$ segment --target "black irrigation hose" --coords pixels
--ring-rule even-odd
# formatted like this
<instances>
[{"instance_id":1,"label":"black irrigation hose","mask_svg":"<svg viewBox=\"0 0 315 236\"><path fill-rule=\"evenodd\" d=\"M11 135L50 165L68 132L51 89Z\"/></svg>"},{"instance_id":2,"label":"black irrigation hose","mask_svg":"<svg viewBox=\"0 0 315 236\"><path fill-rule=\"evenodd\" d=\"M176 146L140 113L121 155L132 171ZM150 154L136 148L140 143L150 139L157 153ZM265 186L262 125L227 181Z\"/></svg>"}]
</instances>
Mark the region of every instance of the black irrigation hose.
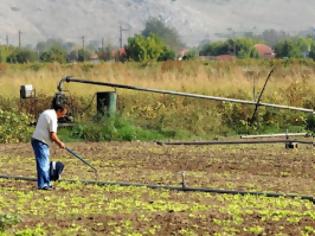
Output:
<instances>
[{"instance_id":1,"label":"black irrigation hose","mask_svg":"<svg viewBox=\"0 0 315 236\"><path fill-rule=\"evenodd\" d=\"M179 141L169 142L157 141L156 143L159 145L229 145L248 144L267 144L286 143L297 143L301 144L314 145L315 143L312 141L291 140L290 140L233 140L229 141Z\"/></svg>"},{"instance_id":2,"label":"black irrigation hose","mask_svg":"<svg viewBox=\"0 0 315 236\"><path fill-rule=\"evenodd\" d=\"M68 180L59 180L63 182L74 183L79 182L83 184L89 185L108 186L119 185L117 186L145 187L153 189L163 189L172 191L195 192L215 193L219 194L242 195L242 196L247 195L259 196L268 197L272 197L276 198L279 197L306 200L310 201L315 205L315 198L312 196L302 195L290 194L270 192L252 192L248 191L226 190L221 189L201 188L196 188L184 186L159 185L145 184L138 183L122 182L106 182L102 181L84 180ZM0 179L24 180L25 181L36 181L36 178L27 177L19 176L6 176L0 175Z\"/></svg>"}]
</instances>

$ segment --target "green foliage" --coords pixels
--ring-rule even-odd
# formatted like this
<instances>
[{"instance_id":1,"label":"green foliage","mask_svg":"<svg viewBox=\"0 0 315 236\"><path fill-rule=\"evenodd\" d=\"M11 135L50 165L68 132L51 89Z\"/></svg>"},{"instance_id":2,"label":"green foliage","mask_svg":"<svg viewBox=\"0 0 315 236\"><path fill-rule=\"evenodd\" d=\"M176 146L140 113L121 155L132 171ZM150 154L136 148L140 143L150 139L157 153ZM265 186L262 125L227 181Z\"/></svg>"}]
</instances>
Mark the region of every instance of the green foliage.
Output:
<instances>
[{"instance_id":1,"label":"green foliage","mask_svg":"<svg viewBox=\"0 0 315 236\"><path fill-rule=\"evenodd\" d=\"M200 51L200 55L209 56L216 56L224 54L232 54L240 58L257 58L257 53L254 47L255 43L257 42L252 39L244 38L240 38L238 39L229 39L225 41L221 41L213 42L206 44L202 47Z\"/></svg>"},{"instance_id":2,"label":"green foliage","mask_svg":"<svg viewBox=\"0 0 315 236\"><path fill-rule=\"evenodd\" d=\"M273 46L277 44L278 42L287 38L289 38L289 35L283 31L277 31L273 29L269 29L264 31L259 35L257 37L265 42L269 45Z\"/></svg>"},{"instance_id":3,"label":"green foliage","mask_svg":"<svg viewBox=\"0 0 315 236\"><path fill-rule=\"evenodd\" d=\"M119 116L115 116L110 118L104 118L97 122L90 122L78 124L73 128L72 133L72 137L79 138L84 140L97 141L105 141L118 140L122 141L143 140L148 140L161 139L162 135L156 131L152 131L141 128L134 125L129 121Z\"/></svg>"},{"instance_id":4,"label":"green foliage","mask_svg":"<svg viewBox=\"0 0 315 236\"><path fill-rule=\"evenodd\" d=\"M275 45L275 52L277 57L280 58L303 58L309 56L310 50L311 52L311 47L313 43L311 38L289 38L291 39L286 39L282 41L281 41Z\"/></svg>"},{"instance_id":5,"label":"green foliage","mask_svg":"<svg viewBox=\"0 0 315 236\"><path fill-rule=\"evenodd\" d=\"M152 34L148 35L150 36L145 37L141 35L136 35L135 37L131 38L128 39L128 45L126 46L126 50L128 59L131 59L135 61L140 62L151 60L165 60L170 59L174 57L174 53L169 49L166 46L156 35Z\"/></svg>"},{"instance_id":6,"label":"green foliage","mask_svg":"<svg viewBox=\"0 0 315 236\"><path fill-rule=\"evenodd\" d=\"M198 51L196 49L192 49L190 50L183 56L183 60L192 60L196 58L198 54Z\"/></svg>"},{"instance_id":7,"label":"green foliage","mask_svg":"<svg viewBox=\"0 0 315 236\"><path fill-rule=\"evenodd\" d=\"M33 229L29 228L22 230L18 231L15 235L16 236L43 236L47 235L45 231L41 226L40 224Z\"/></svg>"},{"instance_id":8,"label":"green foliage","mask_svg":"<svg viewBox=\"0 0 315 236\"><path fill-rule=\"evenodd\" d=\"M142 31L142 35L145 37L151 36L149 35L154 34L160 38L167 46L176 51L177 50L185 46L182 42L176 29L167 26L160 20L156 18L151 18L146 22L145 27L146 28Z\"/></svg>"},{"instance_id":9,"label":"green foliage","mask_svg":"<svg viewBox=\"0 0 315 236\"><path fill-rule=\"evenodd\" d=\"M174 60L176 56L174 51L170 50L172 49L165 48L161 53L158 58L157 60L160 61Z\"/></svg>"},{"instance_id":10,"label":"green foliage","mask_svg":"<svg viewBox=\"0 0 315 236\"><path fill-rule=\"evenodd\" d=\"M80 62L82 62L88 60L91 55L91 52L87 50L80 49L78 52L78 56L77 60Z\"/></svg>"},{"instance_id":11,"label":"green foliage","mask_svg":"<svg viewBox=\"0 0 315 236\"><path fill-rule=\"evenodd\" d=\"M87 50L80 49L78 50L74 50L69 53L67 59L67 61L71 62L72 61L77 61L82 62L88 60L91 54L91 52Z\"/></svg>"},{"instance_id":12,"label":"green foliage","mask_svg":"<svg viewBox=\"0 0 315 236\"><path fill-rule=\"evenodd\" d=\"M71 51L68 49L72 49L74 47L73 43L65 43L60 39L56 39L52 38L45 41L38 42L35 48L38 52L42 53L42 52L50 50L52 48L59 48L67 51Z\"/></svg>"},{"instance_id":13,"label":"green foliage","mask_svg":"<svg viewBox=\"0 0 315 236\"><path fill-rule=\"evenodd\" d=\"M8 56L12 54L14 50L14 47L10 46L9 47L7 46L0 46L0 62L6 62L8 57Z\"/></svg>"},{"instance_id":14,"label":"green foliage","mask_svg":"<svg viewBox=\"0 0 315 236\"><path fill-rule=\"evenodd\" d=\"M25 48L17 48L7 57L6 61L9 63L18 63L22 64L23 63L27 63L36 61L37 57L37 54L33 50Z\"/></svg>"},{"instance_id":15,"label":"green foliage","mask_svg":"<svg viewBox=\"0 0 315 236\"><path fill-rule=\"evenodd\" d=\"M66 52L63 48L59 47L52 47L46 51L43 52L40 56L40 60L44 62L57 62L62 63L66 62Z\"/></svg>"},{"instance_id":16,"label":"green foliage","mask_svg":"<svg viewBox=\"0 0 315 236\"><path fill-rule=\"evenodd\" d=\"M0 233L4 231L14 225L19 223L20 222L20 218L16 215L10 214L0 214Z\"/></svg>"},{"instance_id":17,"label":"green foliage","mask_svg":"<svg viewBox=\"0 0 315 236\"><path fill-rule=\"evenodd\" d=\"M313 133L314 135L315 133L315 116L312 114L311 114L307 117L306 124L306 129Z\"/></svg>"},{"instance_id":18,"label":"green foliage","mask_svg":"<svg viewBox=\"0 0 315 236\"><path fill-rule=\"evenodd\" d=\"M31 121L31 117L25 114L17 112L9 111L4 111L0 109L0 143L10 143L25 142L29 140L31 136L32 130L31 125L30 127Z\"/></svg>"},{"instance_id":19,"label":"green foliage","mask_svg":"<svg viewBox=\"0 0 315 236\"><path fill-rule=\"evenodd\" d=\"M315 60L315 42L312 42L309 54L309 57L314 60Z\"/></svg>"}]
</instances>

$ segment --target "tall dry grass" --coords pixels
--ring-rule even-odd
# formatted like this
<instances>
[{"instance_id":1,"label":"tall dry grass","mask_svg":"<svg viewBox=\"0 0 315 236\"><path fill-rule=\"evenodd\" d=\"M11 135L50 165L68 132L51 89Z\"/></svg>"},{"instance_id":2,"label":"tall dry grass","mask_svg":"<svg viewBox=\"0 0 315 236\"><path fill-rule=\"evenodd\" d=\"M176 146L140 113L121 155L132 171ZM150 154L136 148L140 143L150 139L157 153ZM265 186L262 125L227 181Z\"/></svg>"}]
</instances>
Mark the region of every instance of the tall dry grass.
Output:
<instances>
[{"instance_id":1,"label":"tall dry grass","mask_svg":"<svg viewBox=\"0 0 315 236\"><path fill-rule=\"evenodd\" d=\"M119 63L105 63L96 65L88 64L69 64L65 65L55 64L34 64L16 65L0 64L0 77L1 95L7 98L19 97L19 89L22 84L32 84L38 94L52 95L56 92L58 83L60 79L67 75L72 75L79 78L98 81L118 83L152 88L165 89L219 96L224 96L248 99L253 99L254 93L254 86L257 95L261 89L268 74L271 68L271 62L246 60L248 61L221 62L213 61L204 62L200 61L181 62L175 61L145 64L127 63L123 64ZM315 67L313 62L293 62L286 64L280 61L272 62L277 65L264 94L264 100L301 105L300 100L306 97L314 97L315 89ZM83 96L89 96L98 91L111 90L113 89L99 86L76 84L66 84L66 88L74 95ZM119 94L136 93L133 91L119 90Z\"/></svg>"}]
</instances>

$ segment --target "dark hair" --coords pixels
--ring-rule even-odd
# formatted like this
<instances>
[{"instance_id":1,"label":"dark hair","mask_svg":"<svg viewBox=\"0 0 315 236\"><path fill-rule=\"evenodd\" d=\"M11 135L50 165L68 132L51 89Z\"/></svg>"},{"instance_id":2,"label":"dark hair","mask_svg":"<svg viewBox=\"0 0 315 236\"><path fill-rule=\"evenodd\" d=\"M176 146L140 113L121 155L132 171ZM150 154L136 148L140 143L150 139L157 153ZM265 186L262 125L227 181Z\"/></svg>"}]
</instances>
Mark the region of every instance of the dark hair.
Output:
<instances>
[{"instance_id":1,"label":"dark hair","mask_svg":"<svg viewBox=\"0 0 315 236\"><path fill-rule=\"evenodd\" d=\"M56 111L60 110L63 111L68 108L67 107L66 98L64 94L60 93L56 93L52 101L52 106L51 104L52 109L54 109Z\"/></svg>"},{"instance_id":2,"label":"dark hair","mask_svg":"<svg viewBox=\"0 0 315 236\"><path fill-rule=\"evenodd\" d=\"M62 112L67 109L67 106L65 105L56 105L51 108L54 109L57 113L57 111L61 111Z\"/></svg>"}]
</instances>

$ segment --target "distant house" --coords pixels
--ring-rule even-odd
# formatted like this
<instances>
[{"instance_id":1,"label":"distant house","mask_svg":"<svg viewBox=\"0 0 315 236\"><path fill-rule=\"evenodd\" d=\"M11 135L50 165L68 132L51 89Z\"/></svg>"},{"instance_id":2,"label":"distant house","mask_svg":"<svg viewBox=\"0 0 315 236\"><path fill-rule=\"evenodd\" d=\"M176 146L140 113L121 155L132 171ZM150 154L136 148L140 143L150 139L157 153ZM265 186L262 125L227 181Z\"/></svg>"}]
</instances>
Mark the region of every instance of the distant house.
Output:
<instances>
[{"instance_id":1,"label":"distant house","mask_svg":"<svg viewBox=\"0 0 315 236\"><path fill-rule=\"evenodd\" d=\"M275 54L272 48L269 46L265 44L258 44L254 45L254 46L258 53L260 58L270 59L275 57Z\"/></svg>"},{"instance_id":2,"label":"distant house","mask_svg":"<svg viewBox=\"0 0 315 236\"><path fill-rule=\"evenodd\" d=\"M89 60L91 63L98 64L100 61L98 55L96 53L92 53L89 58Z\"/></svg>"},{"instance_id":3,"label":"distant house","mask_svg":"<svg viewBox=\"0 0 315 236\"><path fill-rule=\"evenodd\" d=\"M120 48L116 49L112 49L111 52L111 58L113 58L116 62L119 61L124 61L126 59L127 55L126 49L124 48Z\"/></svg>"},{"instance_id":4,"label":"distant house","mask_svg":"<svg viewBox=\"0 0 315 236\"><path fill-rule=\"evenodd\" d=\"M183 48L179 50L178 55L178 60L181 61L189 51L188 49L184 48Z\"/></svg>"}]
</instances>

